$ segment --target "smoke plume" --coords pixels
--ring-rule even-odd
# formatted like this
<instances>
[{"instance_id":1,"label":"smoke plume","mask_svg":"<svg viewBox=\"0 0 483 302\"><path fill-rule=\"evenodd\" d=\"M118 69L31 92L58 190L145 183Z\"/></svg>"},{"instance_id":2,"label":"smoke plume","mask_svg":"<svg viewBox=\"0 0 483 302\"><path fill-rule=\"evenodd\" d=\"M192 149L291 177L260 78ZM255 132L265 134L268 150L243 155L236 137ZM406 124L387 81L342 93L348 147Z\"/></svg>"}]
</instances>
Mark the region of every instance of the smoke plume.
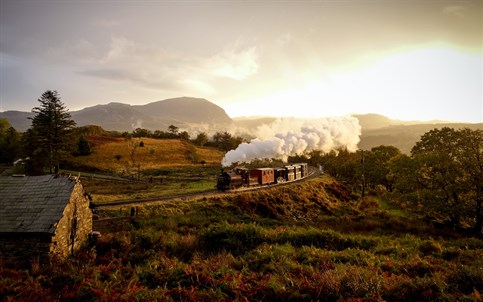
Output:
<instances>
[{"instance_id":1,"label":"smoke plume","mask_svg":"<svg viewBox=\"0 0 483 302\"><path fill-rule=\"evenodd\" d=\"M286 161L289 156L299 155L314 150L320 150L324 152L329 152L338 148L346 148L350 151L355 151L360 140L361 128L357 119L348 115L347 117L333 117L314 119L284 118L278 119L269 125L263 125L257 128L256 134L256 138L247 143L240 144L237 148L226 153L222 161L222 165L226 167L236 162L249 162L256 159L275 158Z\"/></svg>"}]
</instances>

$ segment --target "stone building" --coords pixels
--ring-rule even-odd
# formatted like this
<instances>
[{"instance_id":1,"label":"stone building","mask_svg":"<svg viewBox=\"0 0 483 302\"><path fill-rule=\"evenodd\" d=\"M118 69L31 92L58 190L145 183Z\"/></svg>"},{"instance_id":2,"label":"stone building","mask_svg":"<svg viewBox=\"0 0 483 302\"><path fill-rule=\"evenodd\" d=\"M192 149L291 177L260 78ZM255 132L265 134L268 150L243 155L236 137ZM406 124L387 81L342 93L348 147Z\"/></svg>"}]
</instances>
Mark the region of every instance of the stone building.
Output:
<instances>
[{"instance_id":1,"label":"stone building","mask_svg":"<svg viewBox=\"0 0 483 302\"><path fill-rule=\"evenodd\" d=\"M0 176L0 258L30 259L35 258L44 258L54 254L63 258L71 254L84 244L92 231L92 212L89 206L89 201L78 178L55 175L45 175L43 176L14 176L8 177Z\"/></svg>"}]
</instances>

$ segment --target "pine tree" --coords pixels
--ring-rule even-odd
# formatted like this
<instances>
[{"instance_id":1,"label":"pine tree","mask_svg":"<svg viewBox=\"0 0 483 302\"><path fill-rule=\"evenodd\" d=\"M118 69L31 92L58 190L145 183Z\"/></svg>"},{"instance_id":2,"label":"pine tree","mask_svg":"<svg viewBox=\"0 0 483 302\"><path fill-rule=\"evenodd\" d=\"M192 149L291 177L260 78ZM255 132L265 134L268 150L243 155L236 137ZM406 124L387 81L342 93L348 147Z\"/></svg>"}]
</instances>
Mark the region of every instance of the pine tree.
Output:
<instances>
[{"instance_id":1,"label":"pine tree","mask_svg":"<svg viewBox=\"0 0 483 302\"><path fill-rule=\"evenodd\" d=\"M43 93L39 99L40 106L32 109L32 112L37 114L32 119L32 130L34 134L33 139L35 144L34 148L38 151L35 153L48 159L50 173L58 173L60 163L61 151L66 150L68 139L68 135L76 123L71 118L70 114L63 103L61 102L60 97L57 91L48 90Z\"/></svg>"}]
</instances>

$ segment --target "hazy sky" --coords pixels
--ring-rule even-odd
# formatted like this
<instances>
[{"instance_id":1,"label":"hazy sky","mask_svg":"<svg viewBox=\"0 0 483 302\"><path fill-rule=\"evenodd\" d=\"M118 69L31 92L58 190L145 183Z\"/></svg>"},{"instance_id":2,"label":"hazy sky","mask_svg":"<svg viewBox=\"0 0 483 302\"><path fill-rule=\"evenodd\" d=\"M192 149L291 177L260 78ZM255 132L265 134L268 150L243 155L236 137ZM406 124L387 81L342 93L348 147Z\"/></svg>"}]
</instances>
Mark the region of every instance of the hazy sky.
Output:
<instances>
[{"instance_id":1,"label":"hazy sky","mask_svg":"<svg viewBox=\"0 0 483 302\"><path fill-rule=\"evenodd\" d=\"M224 108L231 117L253 115L308 116L312 117L374 112L405 120L425 120L436 119L472 122L483 122L483 96L482 1L405 0L279 1L115 1L73 0L69 1L21 0L0 0L0 111L11 110L29 111L38 104L37 99L47 89L57 90L70 111L94 105L115 102L142 104L174 97L188 96L205 98Z\"/></svg>"}]
</instances>

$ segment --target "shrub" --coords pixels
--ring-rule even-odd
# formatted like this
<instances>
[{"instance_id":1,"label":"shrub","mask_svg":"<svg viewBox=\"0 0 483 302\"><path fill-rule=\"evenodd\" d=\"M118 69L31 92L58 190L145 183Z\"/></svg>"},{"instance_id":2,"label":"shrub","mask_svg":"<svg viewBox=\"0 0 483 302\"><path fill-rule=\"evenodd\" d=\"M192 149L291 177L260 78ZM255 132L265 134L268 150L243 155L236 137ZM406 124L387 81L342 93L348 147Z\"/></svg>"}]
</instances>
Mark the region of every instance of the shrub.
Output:
<instances>
[{"instance_id":1,"label":"shrub","mask_svg":"<svg viewBox=\"0 0 483 302\"><path fill-rule=\"evenodd\" d=\"M221 224L216 224L207 228L200 236L199 240L202 248L209 252L214 252L227 251L235 255L240 255L252 249L265 241L260 232L261 227L253 223L233 225L225 222Z\"/></svg>"},{"instance_id":2,"label":"shrub","mask_svg":"<svg viewBox=\"0 0 483 302\"><path fill-rule=\"evenodd\" d=\"M448 284L451 288L459 291L465 294L472 294L475 290L479 292L483 292L483 271L482 267L474 266L475 267L465 265L458 268L448 276Z\"/></svg>"}]
</instances>

